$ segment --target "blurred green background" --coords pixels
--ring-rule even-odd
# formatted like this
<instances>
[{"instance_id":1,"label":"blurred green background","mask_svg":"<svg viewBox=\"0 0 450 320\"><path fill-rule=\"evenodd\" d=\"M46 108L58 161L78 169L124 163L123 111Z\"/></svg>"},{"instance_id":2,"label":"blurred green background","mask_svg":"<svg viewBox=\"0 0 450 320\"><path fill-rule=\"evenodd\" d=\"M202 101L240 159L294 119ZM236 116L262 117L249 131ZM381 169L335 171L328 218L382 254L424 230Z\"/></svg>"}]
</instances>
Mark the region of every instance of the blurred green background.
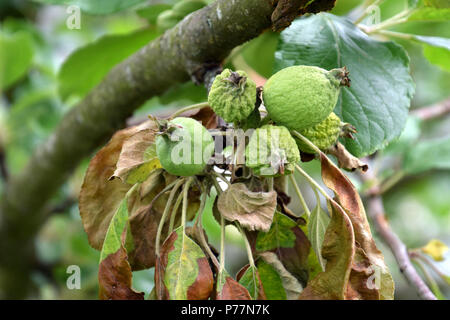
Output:
<instances>
[{"instance_id":1,"label":"blurred green background","mask_svg":"<svg viewBox=\"0 0 450 320\"><path fill-rule=\"evenodd\" d=\"M145 1L122 12L105 15L81 14L81 28L71 30L65 25L68 17L67 7L19 0L1 0L0 5L0 55L13 55L14 65L0 65L0 72L15 74L13 83L0 83L0 149L6 157L6 165L10 175L19 172L27 162L33 149L46 139L62 117L86 92L90 82L101 78L111 65L118 62L161 33L155 25L155 16L147 6L157 3L172 4L177 1ZM96 299L98 294L97 277L99 253L90 247L79 216L76 200L88 162L87 158L54 198L52 213L35 241L39 263L33 275L36 292L31 298L44 299ZM421 247L431 239L438 239L450 244L450 171L434 170L405 178L384 196L387 214L392 227L409 248ZM444 100L450 96L450 73L428 62L420 45L407 42L400 42L407 50L411 59L411 71L416 84L416 92L412 108L419 108ZM271 75L278 35L269 32L238 49L226 63L237 68L250 68L266 78ZM137 111L130 123L146 117L149 113L164 114L183 106L206 100L206 89L186 83L175 88L161 97L149 100ZM396 27L397 31L450 38L450 21L424 23L412 22ZM237 232L230 226L228 232L228 268L233 274L247 262L245 250ZM396 295L398 299L417 298L413 290L407 286L389 250L378 241L394 276L397 287ZM450 117L426 123L416 128L421 139L450 135ZM148 294L153 286L153 269L134 273L134 287ZM204 221L210 240L217 246L220 229L210 213L213 198L210 199ZM69 290L66 285L67 275L66 270L69 265L78 265L81 269L81 290ZM339 0L333 13L346 16L363 1ZM403 1L389 0L382 5L382 19L390 17L402 9ZM391 167L396 155L389 148L378 156L380 167ZM314 196L301 179L299 181L310 205L314 205ZM315 161L304 165L319 180L319 167ZM450 276L450 261L434 263L443 272ZM436 277L444 296L450 297L450 290ZM68 57L74 61L71 69L62 67ZM292 209L300 206L293 197ZM70 55L83 46L83 52ZM356 176L351 176L357 184Z\"/></svg>"}]
</instances>

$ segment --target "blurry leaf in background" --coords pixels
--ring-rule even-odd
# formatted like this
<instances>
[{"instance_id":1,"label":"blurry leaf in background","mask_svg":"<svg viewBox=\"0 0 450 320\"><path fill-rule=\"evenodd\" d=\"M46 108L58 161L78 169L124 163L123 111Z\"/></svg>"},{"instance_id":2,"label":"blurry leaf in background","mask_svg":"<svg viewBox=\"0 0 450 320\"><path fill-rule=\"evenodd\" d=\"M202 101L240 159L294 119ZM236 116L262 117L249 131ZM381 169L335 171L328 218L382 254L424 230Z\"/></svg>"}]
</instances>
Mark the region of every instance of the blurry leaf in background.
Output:
<instances>
[{"instance_id":1,"label":"blurry leaf in background","mask_svg":"<svg viewBox=\"0 0 450 320\"><path fill-rule=\"evenodd\" d=\"M430 46L426 45L428 46L424 46L424 54L427 59L432 63L439 66L444 70L448 72L450 72L450 53L449 49Z\"/></svg>"},{"instance_id":2,"label":"blurry leaf in background","mask_svg":"<svg viewBox=\"0 0 450 320\"><path fill-rule=\"evenodd\" d=\"M246 63L253 69L262 76L266 78L270 77L273 72L273 68L275 59L274 54L276 50L279 37L279 34L271 31L267 31L260 36L252 40L243 46L242 51L242 55Z\"/></svg>"},{"instance_id":3,"label":"blurry leaf in background","mask_svg":"<svg viewBox=\"0 0 450 320\"><path fill-rule=\"evenodd\" d=\"M169 4L159 3L155 3L157 4L152 4L146 7L137 10L136 13L141 17L145 19L152 25L156 25L156 21L159 14L166 10L170 9L172 6Z\"/></svg>"},{"instance_id":4,"label":"blurry leaf in background","mask_svg":"<svg viewBox=\"0 0 450 320\"><path fill-rule=\"evenodd\" d=\"M423 252L431 257L436 261L443 261L445 253L449 250L448 246L441 241L439 240L434 239L430 241L429 240L428 244L421 248L422 252Z\"/></svg>"},{"instance_id":5,"label":"blurry leaf in background","mask_svg":"<svg viewBox=\"0 0 450 320\"><path fill-rule=\"evenodd\" d=\"M157 37L158 33L152 28L148 28L131 33L122 35L107 35L94 42L87 45L77 50L69 56L62 66L58 74L59 88L59 93L64 100L72 96L82 97L95 87L112 68L126 58Z\"/></svg>"},{"instance_id":6,"label":"blurry leaf in background","mask_svg":"<svg viewBox=\"0 0 450 320\"><path fill-rule=\"evenodd\" d=\"M409 116L406 123L405 127L402 133L398 139L394 140L384 149L383 148L383 153L388 154L392 153L397 154L402 154L408 151L411 147L411 145L415 143L420 136L421 132L420 123L421 125L421 120L418 118L413 116Z\"/></svg>"},{"instance_id":7,"label":"blurry leaf in background","mask_svg":"<svg viewBox=\"0 0 450 320\"><path fill-rule=\"evenodd\" d=\"M147 1L148 0L33 0L36 2L55 5L64 5L68 6L71 5L80 6L81 10L87 13L92 14L105 15L124 10L137 4Z\"/></svg>"},{"instance_id":8,"label":"blurry leaf in background","mask_svg":"<svg viewBox=\"0 0 450 320\"><path fill-rule=\"evenodd\" d=\"M420 141L410 148L404 159L404 170L410 174L417 174L432 169L450 169L450 136L440 138L424 141Z\"/></svg>"},{"instance_id":9,"label":"blurry leaf in background","mask_svg":"<svg viewBox=\"0 0 450 320\"><path fill-rule=\"evenodd\" d=\"M321 67L328 70L338 67L346 66L350 72L351 87L342 89L335 111L345 122L349 122L357 128L358 132L355 136L355 140L346 139L345 146L350 152L359 157L375 152L400 135L405 125L412 96L414 92L414 85L409 72L409 59L403 48L393 42L380 42L370 38L346 19L334 16L330 14L321 13L316 15L296 20L290 27L282 32L280 44L276 53L275 69L279 70L294 65L311 65Z\"/></svg>"},{"instance_id":10,"label":"blurry leaf in background","mask_svg":"<svg viewBox=\"0 0 450 320\"><path fill-rule=\"evenodd\" d=\"M4 90L25 75L32 64L34 51L32 36L26 32L17 32L11 35L4 33L0 31L0 90Z\"/></svg>"},{"instance_id":11,"label":"blurry leaf in background","mask_svg":"<svg viewBox=\"0 0 450 320\"><path fill-rule=\"evenodd\" d=\"M450 18L450 2L447 0L418 0L413 1L409 0L410 7L416 8L413 12L413 14L409 16L408 21L448 21Z\"/></svg>"}]
</instances>

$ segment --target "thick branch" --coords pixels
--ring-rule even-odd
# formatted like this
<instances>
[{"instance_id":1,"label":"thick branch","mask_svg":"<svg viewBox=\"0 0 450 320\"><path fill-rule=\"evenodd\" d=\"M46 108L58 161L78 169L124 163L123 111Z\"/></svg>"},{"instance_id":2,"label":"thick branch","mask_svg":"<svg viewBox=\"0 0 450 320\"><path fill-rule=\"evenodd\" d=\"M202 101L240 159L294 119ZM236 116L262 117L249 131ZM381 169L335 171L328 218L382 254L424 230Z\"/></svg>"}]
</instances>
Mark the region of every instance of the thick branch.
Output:
<instances>
[{"instance_id":1,"label":"thick branch","mask_svg":"<svg viewBox=\"0 0 450 320\"><path fill-rule=\"evenodd\" d=\"M428 300L436 300L436 298L419 275L410 260L409 254L406 246L393 231L390 227L385 216L385 211L382 198L379 194L378 186L368 192L369 196L368 201L368 214L375 226L377 232L382 238L392 251L402 273L409 283L414 288L421 299ZM362 175L361 176L363 180L370 181L374 179L373 169Z\"/></svg>"}]
</instances>

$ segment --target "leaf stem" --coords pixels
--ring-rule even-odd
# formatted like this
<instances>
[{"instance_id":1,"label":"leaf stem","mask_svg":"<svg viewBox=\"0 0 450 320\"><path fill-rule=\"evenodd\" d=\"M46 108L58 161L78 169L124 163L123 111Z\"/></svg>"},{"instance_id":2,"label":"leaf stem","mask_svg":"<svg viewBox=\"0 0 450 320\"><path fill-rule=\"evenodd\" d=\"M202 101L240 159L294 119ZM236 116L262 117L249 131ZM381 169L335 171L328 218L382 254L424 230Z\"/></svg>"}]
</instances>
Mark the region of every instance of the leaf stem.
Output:
<instances>
[{"instance_id":1,"label":"leaf stem","mask_svg":"<svg viewBox=\"0 0 450 320\"><path fill-rule=\"evenodd\" d=\"M268 177L267 181L268 183L268 191L270 192L274 190L274 178L272 177Z\"/></svg>"},{"instance_id":2,"label":"leaf stem","mask_svg":"<svg viewBox=\"0 0 450 320\"><path fill-rule=\"evenodd\" d=\"M358 24L364 20L371 11L372 7L380 4L385 0L377 0L373 1L370 1L367 6L364 10L360 17L356 19L354 23L355 25Z\"/></svg>"},{"instance_id":3,"label":"leaf stem","mask_svg":"<svg viewBox=\"0 0 450 320\"><path fill-rule=\"evenodd\" d=\"M157 256L159 256L160 252L160 240L164 224L173 201L173 199L179 187L184 183L184 179L178 179L177 182L171 191L169 197L162 215L158 226L156 237L155 251Z\"/></svg>"},{"instance_id":4,"label":"leaf stem","mask_svg":"<svg viewBox=\"0 0 450 320\"><path fill-rule=\"evenodd\" d=\"M207 102L203 102L201 103L200 103L188 106L180 109L173 113L169 118L169 120L171 120L184 113L191 110L197 109L201 109L209 106L209 103Z\"/></svg>"},{"instance_id":5,"label":"leaf stem","mask_svg":"<svg viewBox=\"0 0 450 320\"><path fill-rule=\"evenodd\" d=\"M441 292L439 287L435 280L428 271L422 261L416 258L412 258L412 260L416 265L418 268L422 273L424 277L427 281L431 290L438 299L442 299L442 292Z\"/></svg>"},{"instance_id":6,"label":"leaf stem","mask_svg":"<svg viewBox=\"0 0 450 320\"><path fill-rule=\"evenodd\" d=\"M248 257L250 267L255 267L255 264L251 247L247 237L244 231L240 225L240 224L236 222L235 225L237 227L241 234L244 240Z\"/></svg>"},{"instance_id":7,"label":"leaf stem","mask_svg":"<svg viewBox=\"0 0 450 320\"><path fill-rule=\"evenodd\" d=\"M303 208L308 217L310 217L311 213L308 207L300 189L292 173L290 176L289 174L289 178L291 182L291 183L294 187L296 193Z\"/></svg>"},{"instance_id":8,"label":"leaf stem","mask_svg":"<svg viewBox=\"0 0 450 320\"><path fill-rule=\"evenodd\" d=\"M409 16L412 12L414 10L408 9L407 9L403 11L386 20L371 27L366 28L367 33L372 33L400 24L408 21Z\"/></svg>"},{"instance_id":9,"label":"leaf stem","mask_svg":"<svg viewBox=\"0 0 450 320\"><path fill-rule=\"evenodd\" d=\"M390 37L397 38L405 40L414 40L414 35L409 34L385 30L379 30L374 33L378 34L383 35Z\"/></svg>"}]
</instances>

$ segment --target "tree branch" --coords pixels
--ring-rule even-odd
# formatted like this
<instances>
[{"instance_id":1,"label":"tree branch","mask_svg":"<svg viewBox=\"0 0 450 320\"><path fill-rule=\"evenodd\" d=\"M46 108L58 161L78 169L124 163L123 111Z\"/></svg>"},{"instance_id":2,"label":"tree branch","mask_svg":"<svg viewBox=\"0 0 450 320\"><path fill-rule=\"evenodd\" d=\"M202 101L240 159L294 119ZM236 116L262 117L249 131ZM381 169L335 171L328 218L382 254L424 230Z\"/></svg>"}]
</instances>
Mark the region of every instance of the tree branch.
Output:
<instances>
[{"instance_id":1,"label":"tree branch","mask_svg":"<svg viewBox=\"0 0 450 320\"><path fill-rule=\"evenodd\" d=\"M448 99L430 106L425 107L414 110L411 111L411 114L423 120L430 120L450 113L450 98L448 98Z\"/></svg>"},{"instance_id":2,"label":"tree branch","mask_svg":"<svg viewBox=\"0 0 450 320\"><path fill-rule=\"evenodd\" d=\"M233 48L255 37L272 26L271 16L276 2L269 0L242 0L238 1L218 0L208 6L191 14L174 27L114 68L97 87L66 115L48 141L38 148L21 174L11 178L0 205L0 291L0 297L15 298L24 298L27 294L30 281L30 260L33 255L33 240L46 217L44 208L48 200L65 181L81 160L101 145L118 129L124 125L126 119L146 100L165 91L175 84L192 79L196 82L210 84L217 69L221 62ZM321 4L327 5L334 4L334 0L322 0Z\"/></svg>"},{"instance_id":3,"label":"tree branch","mask_svg":"<svg viewBox=\"0 0 450 320\"><path fill-rule=\"evenodd\" d=\"M411 262L408 251L406 246L399 238L390 227L386 219L383 201L377 185L368 191L368 214L375 226L376 231L382 238L392 251L402 273L411 286L415 289L420 298L426 300L437 300L434 295L419 275ZM373 181L375 177L372 169L368 169L370 170L364 174L360 174L361 179L364 181Z\"/></svg>"}]
</instances>

